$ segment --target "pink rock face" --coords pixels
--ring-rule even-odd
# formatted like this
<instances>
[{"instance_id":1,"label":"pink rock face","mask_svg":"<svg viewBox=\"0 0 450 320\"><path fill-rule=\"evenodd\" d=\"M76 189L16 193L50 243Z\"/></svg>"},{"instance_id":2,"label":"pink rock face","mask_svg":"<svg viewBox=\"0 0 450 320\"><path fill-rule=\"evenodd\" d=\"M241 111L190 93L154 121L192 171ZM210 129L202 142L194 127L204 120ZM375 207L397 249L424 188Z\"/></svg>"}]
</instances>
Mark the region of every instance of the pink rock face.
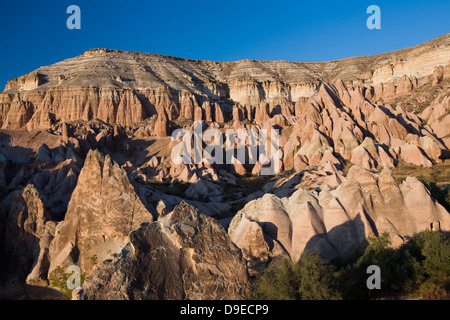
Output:
<instances>
[{"instance_id":1,"label":"pink rock face","mask_svg":"<svg viewBox=\"0 0 450 320\"><path fill-rule=\"evenodd\" d=\"M248 266L252 273L257 274L270 259L279 256L287 256L297 262L304 250L317 250L325 259L330 259L352 255L366 245L366 238L388 232L396 245L401 244L405 238L418 232L431 229L450 230L450 214L432 198L422 183L415 178L408 178L399 186L387 168L380 173L372 173L361 165L356 165L351 168L347 176L331 194L327 189L317 194L300 188L288 197L281 199L268 193L261 198L251 201L233 218L228 231L232 240L243 250L244 255L250 262Z\"/></svg>"},{"instance_id":2,"label":"pink rock face","mask_svg":"<svg viewBox=\"0 0 450 320\"><path fill-rule=\"evenodd\" d=\"M370 170L374 169L377 167L377 163L366 149L362 147L357 147L359 148L354 149L352 153L352 156L350 160L353 164L358 164L362 165L365 169Z\"/></svg>"},{"instance_id":3,"label":"pink rock face","mask_svg":"<svg viewBox=\"0 0 450 320\"><path fill-rule=\"evenodd\" d=\"M379 164L384 167L390 168L394 168L396 163L396 160L392 155L393 152L386 152L382 147L378 147L379 160Z\"/></svg>"},{"instance_id":4,"label":"pink rock face","mask_svg":"<svg viewBox=\"0 0 450 320\"><path fill-rule=\"evenodd\" d=\"M239 176L243 176L246 175L247 171L242 163L233 156L231 161L232 169L231 171L237 175Z\"/></svg>"},{"instance_id":5,"label":"pink rock face","mask_svg":"<svg viewBox=\"0 0 450 320\"><path fill-rule=\"evenodd\" d=\"M202 121L204 117L203 116L203 111L204 111L201 107L197 106L196 108L195 106L194 113L194 121Z\"/></svg>"},{"instance_id":6,"label":"pink rock face","mask_svg":"<svg viewBox=\"0 0 450 320\"><path fill-rule=\"evenodd\" d=\"M413 164L419 166L428 167L432 167L432 163L422 152L416 145L411 144L407 144L401 147L400 155L400 159L408 163Z\"/></svg>"},{"instance_id":7,"label":"pink rock face","mask_svg":"<svg viewBox=\"0 0 450 320\"><path fill-rule=\"evenodd\" d=\"M435 99L430 106L425 109L420 116L427 122L429 132L434 133L437 137L441 138L445 145L448 147L450 142L450 96L444 92Z\"/></svg>"},{"instance_id":8,"label":"pink rock face","mask_svg":"<svg viewBox=\"0 0 450 320\"><path fill-rule=\"evenodd\" d=\"M124 249L112 260L105 261L99 265L85 282L81 288L74 290L73 295L74 299L103 300L131 299L148 300L179 300L183 299L194 300L217 300L226 297L231 300L242 299L249 293L250 283L245 263L240 250L234 246L226 232L214 219L203 215L195 208L183 202L172 211L156 222L143 224L137 229L130 233L130 241ZM104 278L110 279L105 283Z\"/></svg>"},{"instance_id":9,"label":"pink rock face","mask_svg":"<svg viewBox=\"0 0 450 320\"><path fill-rule=\"evenodd\" d=\"M443 80L448 79L450 78L450 63L446 65L440 65L435 67L433 72L433 76L432 85L435 86L441 83Z\"/></svg>"},{"instance_id":10,"label":"pink rock face","mask_svg":"<svg viewBox=\"0 0 450 320\"><path fill-rule=\"evenodd\" d=\"M213 108L210 102L209 101L205 101L202 105L202 109L205 111L205 120L209 122L215 121L214 120L214 115Z\"/></svg>"},{"instance_id":11,"label":"pink rock face","mask_svg":"<svg viewBox=\"0 0 450 320\"><path fill-rule=\"evenodd\" d=\"M232 240L241 248L248 263L251 275L260 272L265 268L265 264L269 261L269 257L280 255L289 255L289 248L291 247L292 229L292 224L289 217L279 199L273 196L268 195L256 201L250 202L246 207L237 214L231 223L228 231ZM278 240L278 236L283 237Z\"/></svg>"},{"instance_id":12,"label":"pink rock face","mask_svg":"<svg viewBox=\"0 0 450 320\"><path fill-rule=\"evenodd\" d=\"M254 118L255 123L259 124L264 123L269 119L269 106L267 103L263 102L262 102L255 107L255 120Z\"/></svg>"},{"instance_id":13,"label":"pink rock face","mask_svg":"<svg viewBox=\"0 0 450 320\"><path fill-rule=\"evenodd\" d=\"M217 121L219 123L225 123L226 121L226 119L222 109L218 103L215 103L215 121Z\"/></svg>"},{"instance_id":14,"label":"pink rock face","mask_svg":"<svg viewBox=\"0 0 450 320\"><path fill-rule=\"evenodd\" d=\"M398 184L389 169L405 163L427 168L446 160L450 143L450 35L445 35L419 46L370 57L359 57L320 63L245 60L230 62L201 61L158 55L103 49L90 50L78 57L65 60L10 81L0 95L0 181L3 199L0 213L0 238L8 240L6 251L12 258L7 270L24 284L47 286L49 273L58 268L76 264L89 273L94 270L93 261L105 259L85 292L86 297L127 298L133 277L145 277L145 288L158 291L167 283L169 292L159 291L160 296L198 298L204 297L199 281L206 281L212 298L243 297L247 268L251 275L261 274L271 262L282 256L298 261L305 250L317 250L327 259L347 257L365 248L368 238L388 231L395 245L400 245L406 237L426 229L450 230L448 214L417 179L410 177ZM249 140L227 153L227 163L210 163L213 154L219 158L222 150L207 148L215 145L226 148L231 141L219 140L232 130L279 130L276 159L264 154L261 141L256 149ZM200 141L201 157L193 157L194 142L185 149L192 154L184 163L175 164L181 154L172 153L182 140L182 134L170 137L175 130L192 133L198 120L203 132L217 130L213 141ZM209 218L203 218L193 207L229 226L227 234ZM153 295L139 289L136 294L146 298ZM170 214L187 213L172 222ZM114 280L103 287L104 276ZM239 151L245 151L245 160L237 157ZM233 286L227 289L227 279L233 279ZM276 172L268 170L272 165L281 169ZM158 223L141 225L156 218ZM184 200L190 203L175 209ZM147 254L149 246L155 256ZM3 204L8 214L2 214Z\"/></svg>"}]
</instances>

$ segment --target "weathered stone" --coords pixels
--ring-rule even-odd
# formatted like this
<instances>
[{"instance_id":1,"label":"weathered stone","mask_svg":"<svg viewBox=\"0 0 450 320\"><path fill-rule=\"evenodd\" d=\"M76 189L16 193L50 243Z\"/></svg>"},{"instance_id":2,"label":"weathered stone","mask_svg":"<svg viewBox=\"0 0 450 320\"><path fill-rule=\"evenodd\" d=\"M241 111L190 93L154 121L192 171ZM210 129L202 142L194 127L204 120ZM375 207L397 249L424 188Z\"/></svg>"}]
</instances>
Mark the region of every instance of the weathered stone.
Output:
<instances>
[{"instance_id":1,"label":"weathered stone","mask_svg":"<svg viewBox=\"0 0 450 320\"><path fill-rule=\"evenodd\" d=\"M140 223L153 221L153 216L140 200L125 171L116 163L112 161L108 155L104 157L97 151L89 151L75 189L70 200L64 220L58 227L52 250L51 271L58 266L66 267L70 264L78 264L83 271L90 272L93 266L90 258L95 255L101 261L120 248L129 240L128 233L139 227ZM71 247L68 253L64 250Z\"/></svg>"},{"instance_id":2,"label":"weathered stone","mask_svg":"<svg viewBox=\"0 0 450 320\"><path fill-rule=\"evenodd\" d=\"M247 270L240 251L234 246L223 227L213 219L199 213L197 209L183 202L175 207L173 211L156 222L143 224L130 234L130 243L121 250L120 254L111 260L104 261L96 267L79 290L74 291L73 296L77 299L185 299L193 300L206 299L242 299L249 290L249 280Z\"/></svg>"}]
</instances>

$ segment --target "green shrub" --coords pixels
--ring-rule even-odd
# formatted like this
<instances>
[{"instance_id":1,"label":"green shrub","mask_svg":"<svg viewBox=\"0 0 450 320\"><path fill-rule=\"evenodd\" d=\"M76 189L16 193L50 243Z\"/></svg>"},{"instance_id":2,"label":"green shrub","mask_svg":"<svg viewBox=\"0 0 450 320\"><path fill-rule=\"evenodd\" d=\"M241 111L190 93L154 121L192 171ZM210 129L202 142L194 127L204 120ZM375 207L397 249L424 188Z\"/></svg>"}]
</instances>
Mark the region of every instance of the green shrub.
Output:
<instances>
[{"instance_id":1,"label":"green shrub","mask_svg":"<svg viewBox=\"0 0 450 320\"><path fill-rule=\"evenodd\" d=\"M264 272L257 282L254 290L250 298L261 300L318 300L339 299L340 295L336 289L336 283L334 275L334 269L332 265L322 262L318 254L314 253L304 253L299 263L292 262L289 258L281 261L271 270Z\"/></svg>"},{"instance_id":2,"label":"green shrub","mask_svg":"<svg viewBox=\"0 0 450 320\"><path fill-rule=\"evenodd\" d=\"M411 239L406 246L407 250L420 262L422 281L417 293L424 299L448 299L450 291L450 239L443 233L436 231L424 231Z\"/></svg>"},{"instance_id":3,"label":"green shrub","mask_svg":"<svg viewBox=\"0 0 450 320\"><path fill-rule=\"evenodd\" d=\"M267 270L258 280L256 284L256 288L253 292L250 298L260 300L296 300L300 298L298 290L300 283L299 269L297 264L288 259L282 259L273 270Z\"/></svg>"},{"instance_id":4,"label":"green shrub","mask_svg":"<svg viewBox=\"0 0 450 320\"><path fill-rule=\"evenodd\" d=\"M298 267L301 277L300 285L298 291L302 300L336 300L341 298L341 295L337 289L337 282L335 272L335 268L330 264L322 262L318 253L308 253L303 255Z\"/></svg>"},{"instance_id":5,"label":"green shrub","mask_svg":"<svg viewBox=\"0 0 450 320\"><path fill-rule=\"evenodd\" d=\"M425 274L429 277L434 279L443 278L450 275L450 239L446 238L442 233L434 231L425 231L415 237L414 242L419 246L421 254L423 257L423 262L422 262Z\"/></svg>"},{"instance_id":6,"label":"green shrub","mask_svg":"<svg viewBox=\"0 0 450 320\"><path fill-rule=\"evenodd\" d=\"M72 291L74 290L69 289L67 285L67 282L72 274L71 273L67 273L62 267L58 266L52 272L49 277L50 285L60 290L62 294L64 299L71 300L72 298ZM83 272L81 272L80 279L80 284L84 284L83 283L87 275Z\"/></svg>"},{"instance_id":7,"label":"green shrub","mask_svg":"<svg viewBox=\"0 0 450 320\"><path fill-rule=\"evenodd\" d=\"M424 183L427 188L430 192L433 198L437 201L443 206L444 206L447 211L450 211L450 191L446 190L445 187L440 187L433 181L430 182L424 181Z\"/></svg>"},{"instance_id":8,"label":"green shrub","mask_svg":"<svg viewBox=\"0 0 450 320\"><path fill-rule=\"evenodd\" d=\"M446 300L450 298L447 287L450 283L450 279L448 278L443 281L436 281L428 280L423 283L419 288L418 293L422 299L429 300Z\"/></svg>"}]
</instances>

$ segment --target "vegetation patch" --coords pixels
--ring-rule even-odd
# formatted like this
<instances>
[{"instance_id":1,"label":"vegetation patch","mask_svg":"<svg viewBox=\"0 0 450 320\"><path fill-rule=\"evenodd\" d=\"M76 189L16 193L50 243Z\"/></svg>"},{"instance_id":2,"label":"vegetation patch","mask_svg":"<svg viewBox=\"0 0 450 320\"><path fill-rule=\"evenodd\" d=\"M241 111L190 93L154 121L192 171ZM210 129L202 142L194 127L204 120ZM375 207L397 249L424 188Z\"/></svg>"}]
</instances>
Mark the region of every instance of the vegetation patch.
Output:
<instances>
[{"instance_id":1,"label":"vegetation patch","mask_svg":"<svg viewBox=\"0 0 450 320\"><path fill-rule=\"evenodd\" d=\"M52 287L59 289L59 291L61 291L63 299L70 300L72 299L72 293L73 289L68 288L68 283L71 279L69 278L74 274L66 272L62 267L58 266L52 272L49 277L49 281ZM81 272L80 279L80 284L81 286L84 282L86 278L86 274L85 272Z\"/></svg>"},{"instance_id":2,"label":"vegetation patch","mask_svg":"<svg viewBox=\"0 0 450 320\"><path fill-rule=\"evenodd\" d=\"M288 259L282 260L266 271L254 281L254 288L248 299L289 300L320 300L343 299L347 300L370 299L420 299L433 300L450 299L450 235L436 231L425 231L414 236L398 249L391 248L391 241L389 234L385 233L377 238L369 238L369 244L364 253L345 262L324 262L317 253L304 253L299 262L295 263ZM376 264L380 269L380 289L369 289L367 285L367 279L371 275L367 273L368 267Z\"/></svg>"}]
</instances>

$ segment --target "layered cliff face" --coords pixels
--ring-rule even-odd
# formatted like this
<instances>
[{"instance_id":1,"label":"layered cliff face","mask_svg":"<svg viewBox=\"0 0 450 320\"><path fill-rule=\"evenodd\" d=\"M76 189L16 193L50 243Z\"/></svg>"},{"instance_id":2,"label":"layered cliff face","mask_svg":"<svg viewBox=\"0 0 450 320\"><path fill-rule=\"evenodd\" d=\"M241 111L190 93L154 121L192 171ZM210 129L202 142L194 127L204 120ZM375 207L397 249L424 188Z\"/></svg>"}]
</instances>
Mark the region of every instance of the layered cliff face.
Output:
<instances>
[{"instance_id":1,"label":"layered cliff face","mask_svg":"<svg viewBox=\"0 0 450 320\"><path fill-rule=\"evenodd\" d=\"M320 63L299 63L283 61L263 61L245 60L234 62L219 62L190 60L159 55L100 49L89 50L80 56L41 68L27 75L11 80L5 87L4 93L0 95L1 115L0 122L3 128L17 128L26 127L30 130L47 127L53 123L62 121L99 119L106 122L127 125L140 122L154 114L160 115L164 108L170 121L181 115L189 119L194 119L193 108L200 107L204 101L221 101L229 107L236 103L255 107L263 101L283 108L302 99L311 97L323 82L334 83L340 78L345 84L360 87L359 91L365 91L365 97L374 101L383 100L411 92L414 88L430 83L438 84L448 77L450 47L449 36L445 35L416 47L370 57L359 57Z\"/></svg>"},{"instance_id":2,"label":"layered cliff face","mask_svg":"<svg viewBox=\"0 0 450 320\"><path fill-rule=\"evenodd\" d=\"M254 128L281 127L292 127L283 161L288 170L299 161L314 165L327 149L354 163L362 162L367 169L382 166L393 167L400 161L427 167L440 160L442 150L448 149L447 111L448 107L450 47L449 35L445 35L416 47L370 57L360 57L321 63L298 63L282 61L263 61L245 60L234 62L216 62L191 60L158 55L101 49L90 50L78 57L45 67L25 76L10 81L0 95L0 125L7 130L25 128L29 131L52 129L64 122L90 121L96 119L111 124L134 127L156 117L156 121L148 133L157 137L169 136L179 125L189 128L191 121L206 121L216 127L243 128L250 123Z\"/></svg>"}]
</instances>

